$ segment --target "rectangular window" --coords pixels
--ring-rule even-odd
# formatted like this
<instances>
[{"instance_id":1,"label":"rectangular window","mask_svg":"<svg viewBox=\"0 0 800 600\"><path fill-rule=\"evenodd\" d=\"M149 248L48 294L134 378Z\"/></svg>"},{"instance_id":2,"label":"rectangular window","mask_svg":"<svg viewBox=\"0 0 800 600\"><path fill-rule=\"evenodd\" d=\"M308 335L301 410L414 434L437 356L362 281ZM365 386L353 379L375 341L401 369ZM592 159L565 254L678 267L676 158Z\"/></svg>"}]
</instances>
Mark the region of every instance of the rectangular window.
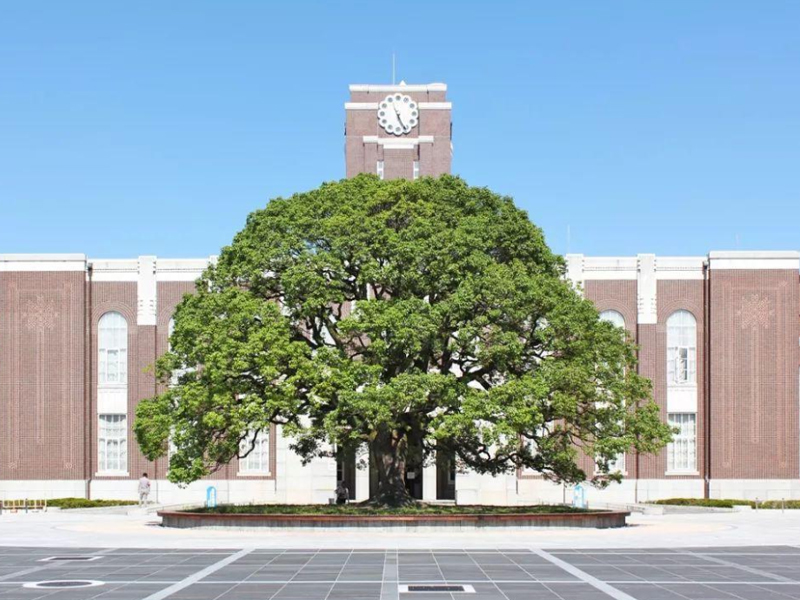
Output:
<instances>
[{"instance_id":1,"label":"rectangular window","mask_svg":"<svg viewBox=\"0 0 800 600\"><path fill-rule=\"evenodd\" d=\"M420 174L420 167L419 162L420 161L416 160L413 163L413 179L415 180L419 178Z\"/></svg>"},{"instance_id":2,"label":"rectangular window","mask_svg":"<svg viewBox=\"0 0 800 600\"><path fill-rule=\"evenodd\" d=\"M127 473L127 416L123 414L100 414L99 418L98 441L98 472L103 473Z\"/></svg>"},{"instance_id":3,"label":"rectangular window","mask_svg":"<svg viewBox=\"0 0 800 600\"><path fill-rule=\"evenodd\" d=\"M376 172L378 176L382 181L384 178L384 161L377 161L377 162Z\"/></svg>"},{"instance_id":4,"label":"rectangular window","mask_svg":"<svg viewBox=\"0 0 800 600\"><path fill-rule=\"evenodd\" d=\"M252 435L248 435L240 444L240 451L239 474L270 474L269 457L269 432L265 431L260 431L257 435L254 440Z\"/></svg>"},{"instance_id":5,"label":"rectangular window","mask_svg":"<svg viewBox=\"0 0 800 600\"><path fill-rule=\"evenodd\" d=\"M686 347L672 347L668 349L668 381L680 384L694 383L696 380L696 352L694 348Z\"/></svg>"},{"instance_id":6,"label":"rectangular window","mask_svg":"<svg viewBox=\"0 0 800 600\"><path fill-rule=\"evenodd\" d=\"M609 460L609 467L608 472L609 474L619 472L625 475L626 471L626 455L623 453L618 455L613 459ZM598 458L595 458L595 475L600 473L598 462Z\"/></svg>"},{"instance_id":7,"label":"rectangular window","mask_svg":"<svg viewBox=\"0 0 800 600\"><path fill-rule=\"evenodd\" d=\"M625 454L620 454L613 460L609 462L609 472L613 473L617 472L626 473L626 465Z\"/></svg>"},{"instance_id":8,"label":"rectangular window","mask_svg":"<svg viewBox=\"0 0 800 600\"><path fill-rule=\"evenodd\" d=\"M127 379L127 351L123 348L110 348L108 349L100 348L99 353L99 384L113 384L126 383Z\"/></svg>"},{"instance_id":9,"label":"rectangular window","mask_svg":"<svg viewBox=\"0 0 800 600\"><path fill-rule=\"evenodd\" d=\"M697 437L696 432L696 413L669 413L668 422L671 427L680 429L678 433L673 435L673 441L668 446L668 472L682 472L693 473L697 471L696 456Z\"/></svg>"}]
</instances>

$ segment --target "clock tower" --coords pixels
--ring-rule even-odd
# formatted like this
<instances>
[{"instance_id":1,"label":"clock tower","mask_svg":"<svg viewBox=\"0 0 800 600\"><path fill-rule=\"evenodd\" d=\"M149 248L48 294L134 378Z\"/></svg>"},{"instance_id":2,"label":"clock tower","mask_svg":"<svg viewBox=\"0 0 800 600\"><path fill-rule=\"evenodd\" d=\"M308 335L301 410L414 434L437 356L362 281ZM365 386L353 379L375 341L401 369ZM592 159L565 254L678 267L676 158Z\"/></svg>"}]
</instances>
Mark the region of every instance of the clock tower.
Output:
<instances>
[{"instance_id":1,"label":"clock tower","mask_svg":"<svg viewBox=\"0 0 800 600\"><path fill-rule=\"evenodd\" d=\"M451 103L446 100L447 85L442 83L412 85L402 82L397 85L349 85L350 100L345 103L346 119L345 140L346 174L348 178L361 173L373 173L384 179L406 178L413 179L424 176L437 176L451 172L452 149L451 136Z\"/></svg>"}]
</instances>

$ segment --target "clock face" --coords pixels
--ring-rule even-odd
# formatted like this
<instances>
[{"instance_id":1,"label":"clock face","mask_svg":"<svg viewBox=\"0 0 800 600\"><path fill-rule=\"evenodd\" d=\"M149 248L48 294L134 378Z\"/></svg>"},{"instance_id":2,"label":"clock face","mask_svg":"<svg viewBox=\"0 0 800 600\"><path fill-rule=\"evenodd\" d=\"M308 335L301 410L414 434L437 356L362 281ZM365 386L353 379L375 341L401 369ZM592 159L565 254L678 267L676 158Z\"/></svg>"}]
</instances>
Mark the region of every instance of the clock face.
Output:
<instances>
[{"instance_id":1,"label":"clock face","mask_svg":"<svg viewBox=\"0 0 800 600\"><path fill-rule=\"evenodd\" d=\"M417 125L418 121L419 109L418 104L408 96L398 93L394 93L387 96L379 105L377 116L379 124L387 132L398 136L410 132L413 127Z\"/></svg>"}]
</instances>

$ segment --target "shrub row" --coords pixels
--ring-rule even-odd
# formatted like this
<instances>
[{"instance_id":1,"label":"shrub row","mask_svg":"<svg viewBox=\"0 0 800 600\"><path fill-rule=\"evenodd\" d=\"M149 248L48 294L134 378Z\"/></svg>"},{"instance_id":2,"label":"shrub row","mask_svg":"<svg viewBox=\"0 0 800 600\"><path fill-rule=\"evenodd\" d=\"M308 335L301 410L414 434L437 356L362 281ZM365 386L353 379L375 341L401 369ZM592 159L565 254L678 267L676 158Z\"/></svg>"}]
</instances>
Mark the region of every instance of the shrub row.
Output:
<instances>
[{"instance_id":1,"label":"shrub row","mask_svg":"<svg viewBox=\"0 0 800 600\"><path fill-rule=\"evenodd\" d=\"M679 506L692 506L718 508L732 508L735 506L749 506L756 509L756 501L733 499L714 499L692 498L672 498L652 502L653 504ZM757 507L763 509L800 509L800 500L772 500L768 501L759 501Z\"/></svg>"},{"instance_id":2,"label":"shrub row","mask_svg":"<svg viewBox=\"0 0 800 600\"><path fill-rule=\"evenodd\" d=\"M59 498L46 501L48 506L64 509L92 508L101 507L124 506L134 505L138 503L134 501L118 500L90 500L82 498Z\"/></svg>"},{"instance_id":3,"label":"shrub row","mask_svg":"<svg viewBox=\"0 0 800 600\"><path fill-rule=\"evenodd\" d=\"M215 508L197 508L186 511L194 513L198 512L220 514L307 515L350 515L357 516L380 515L436 515L459 514L481 515L530 513L543 514L584 512L584 510L562 505L499 506L457 505L431 505L421 504L395 508L378 507L358 504L336 505L293 505L271 504L269 505L220 505Z\"/></svg>"}]
</instances>

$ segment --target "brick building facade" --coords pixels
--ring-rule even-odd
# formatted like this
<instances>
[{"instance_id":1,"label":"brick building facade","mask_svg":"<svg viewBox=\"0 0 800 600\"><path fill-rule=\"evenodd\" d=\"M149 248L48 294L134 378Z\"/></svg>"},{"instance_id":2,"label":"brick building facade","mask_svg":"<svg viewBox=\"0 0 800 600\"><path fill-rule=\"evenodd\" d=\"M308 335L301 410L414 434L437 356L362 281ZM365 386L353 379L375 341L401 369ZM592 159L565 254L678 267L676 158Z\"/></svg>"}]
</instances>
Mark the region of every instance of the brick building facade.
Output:
<instances>
[{"instance_id":1,"label":"brick building facade","mask_svg":"<svg viewBox=\"0 0 800 600\"><path fill-rule=\"evenodd\" d=\"M193 282L213 258L180 260L144 256L130 260L95 260L82 255L0 255L0 498L84 496L133 499L139 474L147 470L154 482L154 497L161 502L201 501L208 486L215 486L220 501L328 502L338 478L347 478L356 499L368 497L370 472L329 458L303 465L278 430L273 430L249 459L233 462L209 479L180 489L166 481L168 458L150 464L141 454L130 431L136 403L159 392L148 366L168 348L171 315L183 294L192 292ZM588 492L590 501L643 501L673 496L762 498L800 498L800 254L796 252L712 252L706 257L658 257L646 254L616 258L567 255L568 277L595 304L603 317L625 328L639 346L639 371L653 381L654 395L664 418L681 430L672 445L655 456L620 456L616 466L627 475L622 484ZM451 109L444 84L399 86L353 85L346 103L346 174L371 172L386 178L412 178L451 172ZM496 476L446 472L435 464L420 468L417 491L424 500L455 496L458 502L511 504L562 500L573 492L525 472ZM591 457L584 457L584 469L593 472Z\"/></svg>"}]
</instances>

